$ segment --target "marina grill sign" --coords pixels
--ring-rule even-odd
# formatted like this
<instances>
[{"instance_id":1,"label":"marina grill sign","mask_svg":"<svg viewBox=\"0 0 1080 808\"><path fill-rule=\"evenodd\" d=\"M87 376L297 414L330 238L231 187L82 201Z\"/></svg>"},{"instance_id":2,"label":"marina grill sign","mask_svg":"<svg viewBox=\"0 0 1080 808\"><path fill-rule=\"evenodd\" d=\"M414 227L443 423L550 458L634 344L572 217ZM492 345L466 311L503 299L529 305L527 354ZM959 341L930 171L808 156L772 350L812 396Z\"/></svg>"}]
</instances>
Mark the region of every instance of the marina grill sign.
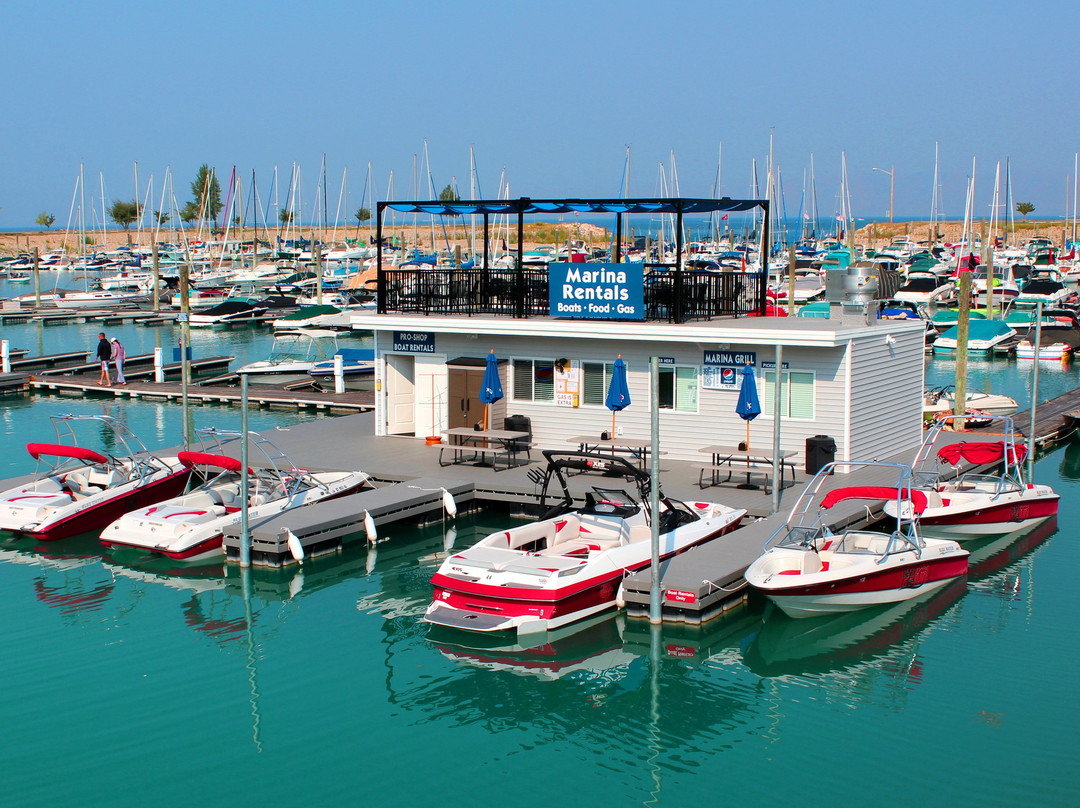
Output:
<instances>
[{"instance_id":1,"label":"marina grill sign","mask_svg":"<svg viewBox=\"0 0 1080 808\"><path fill-rule=\"evenodd\" d=\"M557 262L549 264L549 314L554 317L623 320L644 320L643 269L642 263L573 263Z\"/></svg>"}]
</instances>

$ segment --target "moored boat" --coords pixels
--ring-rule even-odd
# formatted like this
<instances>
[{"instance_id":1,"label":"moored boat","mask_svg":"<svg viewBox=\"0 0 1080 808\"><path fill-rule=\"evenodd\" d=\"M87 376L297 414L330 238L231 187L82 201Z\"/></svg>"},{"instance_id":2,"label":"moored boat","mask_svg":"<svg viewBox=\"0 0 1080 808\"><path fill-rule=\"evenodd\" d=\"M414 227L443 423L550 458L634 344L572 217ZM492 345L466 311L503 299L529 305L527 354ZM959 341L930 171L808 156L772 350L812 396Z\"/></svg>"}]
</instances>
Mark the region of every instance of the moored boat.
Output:
<instances>
[{"instance_id":1,"label":"moored boat","mask_svg":"<svg viewBox=\"0 0 1080 808\"><path fill-rule=\"evenodd\" d=\"M189 471L176 457L159 457L148 452L142 443L124 424L109 416L53 416L57 443L29 443L26 450L44 467L32 481L0 493L0 529L45 541L55 540L100 529L131 509L156 503L182 491ZM94 423L109 430L114 444L124 450L119 454L104 454L79 445L75 433L75 424Z\"/></svg>"},{"instance_id":2,"label":"moored boat","mask_svg":"<svg viewBox=\"0 0 1080 808\"><path fill-rule=\"evenodd\" d=\"M622 458L589 453L544 451L548 468L535 478L542 483L541 506L546 506L552 482L558 482L563 498L538 521L492 534L466 550L449 555L432 578L435 595L423 619L437 625L480 632L509 631L524 634L556 629L614 607L623 577L650 564L653 515L649 512L648 499L651 476ZM711 502L681 503L660 493L657 526L662 560L735 530L746 511ZM568 474L598 473L608 475L608 485L593 487L585 496L585 505L577 509L567 481ZM619 476L636 485L635 494L614 486Z\"/></svg>"},{"instance_id":3,"label":"moored boat","mask_svg":"<svg viewBox=\"0 0 1080 808\"><path fill-rule=\"evenodd\" d=\"M805 617L860 609L868 606L904 601L942 586L966 573L968 553L954 541L923 538L915 528L915 517L926 508L926 494L911 487L912 469L902 464L847 462L826 465L808 484L793 507L787 522L766 541L764 554L753 562L744 575L749 584L767 596L790 617ZM900 504L894 515L895 524L890 533L864 529L834 528L825 521L836 504L852 500L894 501ZM823 492L823 486L837 466L851 468L857 476L859 469L873 467L894 469L898 478L895 486L853 486Z\"/></svg>"}]
</instances>

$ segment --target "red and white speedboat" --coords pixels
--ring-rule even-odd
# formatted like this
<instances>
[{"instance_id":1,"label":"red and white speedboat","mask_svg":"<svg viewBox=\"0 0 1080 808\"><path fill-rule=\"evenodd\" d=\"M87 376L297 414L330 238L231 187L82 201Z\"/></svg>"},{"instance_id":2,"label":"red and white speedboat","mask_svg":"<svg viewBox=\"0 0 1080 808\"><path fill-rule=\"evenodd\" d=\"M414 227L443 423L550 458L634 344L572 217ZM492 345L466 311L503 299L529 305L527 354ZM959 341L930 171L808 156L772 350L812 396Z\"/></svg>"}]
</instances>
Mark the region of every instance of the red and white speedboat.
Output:
<instances>
[{"instance_id":1,"label":"red and white speedboat","mask_svg":"<svg viewBox=\"0 0 1080 808\"><path fill-rule=\"evenodd\" d=\"M957 434L946 429L954 423L965 424L975 419L970 415L938 416L926 436L914 463L916 490L923 492L927 502L925 509L918 516L918 531L925 536L949 537L960 541L1028 529L1057 514L1059 497L1051 487L1023 482L1021 466L1027 455L1026 446L1015 444L1012 419L1005 416L992 420L1002 425L1003 439L994 441L977 440L957 442L941 445L940 436ZM979 465L1002 463L1002 472L996 475L968 473L953 479L945 479L937 469L938 464L957 466L964 461ZM886 513L894 514L896 505L890 502L886 506Z\"/></svg>"},{"instance_id":2,"label":"red and white speedboat","mask_svg":"<svg viewBox=\"0 0 1080 808\"><path fill-rule=\"evenodd\" d=\"M547 470L536 473L535 481L542 484L541 506L546 504L550 483L557 479L563 499L539 521L492 534L469 549L448 556L432 579L435 596L424 617L427 622L453 628L484 632L514 631L520 634L549 631L614 607L623 576L650 565L652 521L648 503L650 475L621 458L581 452L546 451ZM735 530L746 511L711 502L682 503L659 494L659 557L666 558ZM601 472L610 482L585 494L585 507L575 509L567 480L568 473ZM615 486L619 476L637 485L634 495Z\"/></svg>"},{"instance_id":3,"label":"red and white speedboat","mask_svg":"<svg viewBox=\"0 0 1080 808\"><path fill-rule=\"evenodd\" d=\"M126 426L110 416L60 415L52 418L57 435L57 443L29 443L26 448L44 469L30 482L0 493L0 530L48 541L99 530L121 515L135 508L154 504L183 490L189 471L176 457L162 458L152 454ZM124 449L120 455L104 454L77 444L74 425L91 421L99 430L103 427L111 431L114 445Z\"/></svg>"},{"instance_id":4,"label":"red and white speedboat","mask_svg":"<svg viewBox=\"0 0 1080 808\"><path fill-rule=\"evenodd\" d=\"M200 562L223 555L222 539L225 528L241 519L242 468L239 460L222 453L222 442L240 439L243 433L204 428L198 431L204 442L214 440L216 452L179 452L179 460L184 466L199 470L190 479L198 483L177 497L129 512L109 524L101 533L101 543L110 548L133 548L185 562ZM249 444L263 455L258 469L249 468L247 483L248 518L261 520L310 503L355 492L369 484L369 477L361 471L311 472L298 469L274 443L257 433L250 432Z\"/></svg>"},{"instance_id":5,"label":"red and white speedboat","mask_svg":"<svg viewBox=\"0 0 1080 808\"><path fill-rule=\"evenodd\" d=\"M925 494L911 488L911 468L900 464L851 462L828 464L812 479L797 501L786 523L766 541L766 552L752 563L744 575L748 583L763 593L789 616L800 618L854 610L875 605L904 601L946 584L967 573L969 553L953 541L921 538L910 515L921 513L926 506ZM834 529L826 519L834 521L842 515L829 512L835 505L852 500L887 500L900 505L892 532L880 532L868 529ZM825 493L820 490L836 466L870 466L896 469L899 479L895 487L863 486L841 488Z\"/></svg>"}]
</instances>

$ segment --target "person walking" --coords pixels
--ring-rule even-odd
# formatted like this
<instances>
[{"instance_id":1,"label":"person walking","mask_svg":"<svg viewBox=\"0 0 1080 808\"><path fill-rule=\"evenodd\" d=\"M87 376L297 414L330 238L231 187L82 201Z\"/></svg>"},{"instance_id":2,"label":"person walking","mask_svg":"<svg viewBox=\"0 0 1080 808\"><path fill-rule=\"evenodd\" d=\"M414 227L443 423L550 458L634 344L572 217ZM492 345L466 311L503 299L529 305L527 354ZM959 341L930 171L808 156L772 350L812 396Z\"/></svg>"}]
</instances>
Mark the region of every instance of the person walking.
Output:
<instances>
[{"instance_id":1,"label":"person walking","mask_svg":"<svg viewBox=\"0 0 1080 808\"><path fill-rule=\"evenodd\" d=\"M116 337L111 338L112 352L112 357L116 371L116 383L120 386L126 385L126 381L124 377L123 366L126 356L125 349Z\"/></svg>"},{"instance_id":2,"label":"person walking","mask_svg":"<svg viewBox=\"0 0 1080 808\"><path fill-rule=\"evenodd\" d=\"M101 371L99 375L99 383L107 386L111 386L108 364L112 357L112 347L102 331L99 335L99 341L96 352L96 357L100 362Z\"/></svg>"}]
</instances>

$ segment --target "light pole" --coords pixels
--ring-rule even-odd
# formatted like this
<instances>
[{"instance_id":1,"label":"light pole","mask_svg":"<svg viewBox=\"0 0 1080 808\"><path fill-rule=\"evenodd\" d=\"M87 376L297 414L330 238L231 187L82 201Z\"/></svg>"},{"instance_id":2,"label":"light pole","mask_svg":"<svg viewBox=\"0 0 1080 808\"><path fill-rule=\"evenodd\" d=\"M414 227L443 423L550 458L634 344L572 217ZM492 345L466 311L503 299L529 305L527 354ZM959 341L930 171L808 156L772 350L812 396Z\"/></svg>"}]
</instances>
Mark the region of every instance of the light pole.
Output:
<instances>
[{"instance_id":1,"label":"light pole","mask_svg":"<svg viewBox=\"0 0 1080 808\"><path fill-rule=\"evenodd\" d=\"M893 223L894 217L894 191L895 165L890 169L888 170L874 166L872 170L880 171L889 175L890 177L890 203L888 213L890 223Z\"/></svg>"}]
</instances>

